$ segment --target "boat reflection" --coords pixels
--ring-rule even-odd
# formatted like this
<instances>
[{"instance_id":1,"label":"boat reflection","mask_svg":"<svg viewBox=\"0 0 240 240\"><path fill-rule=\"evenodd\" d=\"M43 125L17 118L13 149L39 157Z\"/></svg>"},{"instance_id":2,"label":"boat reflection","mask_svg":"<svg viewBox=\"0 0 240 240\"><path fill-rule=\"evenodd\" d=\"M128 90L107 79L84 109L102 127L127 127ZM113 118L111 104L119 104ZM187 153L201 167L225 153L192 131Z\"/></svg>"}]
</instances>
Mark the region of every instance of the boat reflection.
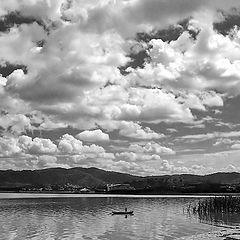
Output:
<instances>
[{"instance_id":1,"label":"boat reflection","mask_svg":"<svg viewBox=\"0 0 240 240\"><path fill-rule=\"evenodd\" d=\"M132 216L133 215L133 211L128 211L126 207L125 210L126 211L112 211L112 215L124 215L126 219L128 216Z\"/></svg>"}]
</instances>

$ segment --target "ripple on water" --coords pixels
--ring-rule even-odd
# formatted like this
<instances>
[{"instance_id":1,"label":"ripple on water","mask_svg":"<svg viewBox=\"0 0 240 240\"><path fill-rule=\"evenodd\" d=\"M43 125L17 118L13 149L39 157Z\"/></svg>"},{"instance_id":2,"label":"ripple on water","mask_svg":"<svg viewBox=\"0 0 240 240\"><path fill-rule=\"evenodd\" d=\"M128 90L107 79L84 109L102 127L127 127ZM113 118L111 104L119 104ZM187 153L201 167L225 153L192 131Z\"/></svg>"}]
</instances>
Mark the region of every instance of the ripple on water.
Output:
<instances>
[{"instance_id":1,"label":"ripple on water","mask_svg":"<svg viewBox=\"0 0 240 240\"><path fill-rule=\"evenodd\" d=\"M197 217L189 216L183 212L183 208L191 202L196 200L189 198L133 198L128 197L124 198L101 197L101 198L94 197L68 198L49 198L45 199L24 199L0 200L0 239L84 239L114 239L118 240L133 239L159 239L170 240L179 237L202 233L210 231L215 227L206 224L200 223ZM110 214L114 210L122 210L126 207L134 212L134 216L114 216Z\"/></svg>"}]
</instances>

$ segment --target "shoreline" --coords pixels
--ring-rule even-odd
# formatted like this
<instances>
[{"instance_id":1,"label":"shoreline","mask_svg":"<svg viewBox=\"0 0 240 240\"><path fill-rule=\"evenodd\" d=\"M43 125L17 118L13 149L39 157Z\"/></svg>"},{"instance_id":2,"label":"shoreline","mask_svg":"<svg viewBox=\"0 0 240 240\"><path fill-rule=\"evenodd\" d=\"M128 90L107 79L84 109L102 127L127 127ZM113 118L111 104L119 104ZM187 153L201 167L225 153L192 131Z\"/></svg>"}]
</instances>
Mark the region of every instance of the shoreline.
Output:
<instances>
[{"instance_id":1,"label":"shoreline","mask_svg":"<svg viewBox=\"0 0 240 240\"><path fill-rule=\"evenodd\" d=\"M227 226L216 226L219 227L219 230L214 231L206 233L200 234L184 237L177 238L177 240L216 240L239 240L240 238L240 227L238 226L229 227Z\"/></svg>"},{"instance_id":2,"label":"shoreline","mask_svg":"<svg viewBox=\"0 0 240 240\"><path fill-rule=\"evenodd\" d=\"M240 196L240 192L238 193L193 193L148 193L142 193L122 192L93 192L87 193L89 192L84 192L64 191L1 191L0 189L0 193L5 193L32 194L66 194L91 195L100 195L98 194L105 195L129 195L142 196L140 195L148 196L146 195L153 196L200 196L198 197L205 196Z\"/></svg>"},{"instance_id":3,"label":"shoreline","mask_svg":"<svg viewBox=\"0 0 240 240\"><path fill-rule=\"evenodd\" d=\"M39 192L33 191L35 192L0 192L0 200L3 199L9 199L40 198L83 198L81 197L88 198L141 198L196 198L194 199L203 198L207 198L220 197L225 195L219 194L186 194L151 194L129 194L117 193L119 194L113 193L115 194L109 193L85 193L63 192ZM240 195L232 195L231 196L239 197Z\"/></svg>"}]
</instances>

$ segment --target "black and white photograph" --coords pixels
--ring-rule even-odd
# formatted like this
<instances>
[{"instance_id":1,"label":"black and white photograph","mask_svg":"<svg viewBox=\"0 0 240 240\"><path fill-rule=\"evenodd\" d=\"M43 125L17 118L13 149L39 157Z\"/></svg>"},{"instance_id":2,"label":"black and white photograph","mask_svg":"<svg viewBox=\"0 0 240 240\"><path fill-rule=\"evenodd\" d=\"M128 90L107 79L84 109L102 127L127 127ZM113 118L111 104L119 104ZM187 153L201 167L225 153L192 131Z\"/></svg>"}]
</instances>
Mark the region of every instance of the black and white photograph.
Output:
<instances>
[{"instance_id":1,"label":"black and white photograph","mask_svg":"<svg viewBox=\"0 0 240 240\"><path fill-rule=\"evenodd\" d=\"M240 240L240 0L0 0L0 240L176 240Z\"/></svg>"}]
</instances>

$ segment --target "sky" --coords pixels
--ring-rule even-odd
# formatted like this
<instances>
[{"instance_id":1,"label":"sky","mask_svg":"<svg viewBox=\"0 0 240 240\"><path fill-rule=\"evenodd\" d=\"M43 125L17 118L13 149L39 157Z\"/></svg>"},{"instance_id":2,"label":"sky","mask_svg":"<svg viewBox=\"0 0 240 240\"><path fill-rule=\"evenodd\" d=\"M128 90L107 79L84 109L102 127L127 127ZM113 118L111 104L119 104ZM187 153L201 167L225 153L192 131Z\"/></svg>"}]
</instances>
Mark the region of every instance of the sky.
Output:
<instances>
[{"instance_id":1,"label":"sky","mask_svg":"<svg viewBox=\"0 0 240 240\"><path fill-rule=\"evenodd\" d=\"M171 174L210 174L216 172L240 172L240 5L239 0L80 0L1 0L0 9L0 169L39 169L55 167L69 168L76 167L96 167L107 170L123 172L141 176Z\"/></svg>"}]
</instances>

